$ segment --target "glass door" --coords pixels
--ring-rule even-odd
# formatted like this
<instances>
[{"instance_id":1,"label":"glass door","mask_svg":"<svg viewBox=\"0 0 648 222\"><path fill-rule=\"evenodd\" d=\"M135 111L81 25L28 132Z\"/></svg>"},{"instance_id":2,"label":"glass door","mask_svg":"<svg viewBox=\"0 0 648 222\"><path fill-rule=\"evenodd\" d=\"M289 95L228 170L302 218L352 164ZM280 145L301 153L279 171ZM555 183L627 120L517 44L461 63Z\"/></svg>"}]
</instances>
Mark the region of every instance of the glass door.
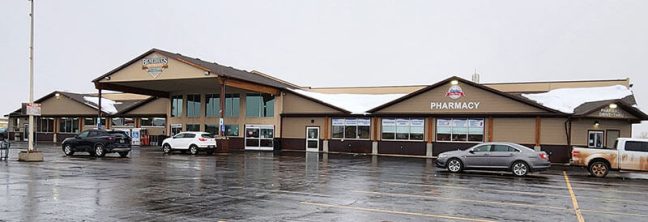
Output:
<instances>
[{"instance_id":1,"label":"glass door","mask_svg":"<svg viewBox=\"0 0 648 222\"><path fill-rule=\"evenodd\" d=\"M306 130L306 151L310 151L317 152L319 151L319 127L307 127Z\"/></svg>"},{"instance_id":2,"label":"glass door","mask_svg":"<svg viewBox=\"0 0 648 222\"><path fill-rule=\"evenodd\" d=\"M245 150L273 150L274 140L274 125L245 125Z\"/></svg>"}]
</instances>

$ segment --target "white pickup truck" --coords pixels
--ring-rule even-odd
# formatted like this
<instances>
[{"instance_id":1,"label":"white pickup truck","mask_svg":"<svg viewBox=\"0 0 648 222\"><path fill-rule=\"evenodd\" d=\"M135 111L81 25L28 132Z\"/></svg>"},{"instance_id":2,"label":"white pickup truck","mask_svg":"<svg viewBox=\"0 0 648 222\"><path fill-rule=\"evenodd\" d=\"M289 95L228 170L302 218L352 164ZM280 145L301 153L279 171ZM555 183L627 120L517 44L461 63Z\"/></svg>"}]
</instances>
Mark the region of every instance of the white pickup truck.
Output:
<instances>
[{"instance_id":1,"label":"white pickup truck","mask_svg":"<svg viewBox=\"0 0 648 222\"><path fill-rule=\"evenodd\" d=\"M619 138L615 143L615 146L611 148L595 148L573 147L571 164L574 166L578 166L587 167L591 175L597 177L605 177L610 170L637 171L648 171L648 139Z\"/></svg>"}]
</instances>

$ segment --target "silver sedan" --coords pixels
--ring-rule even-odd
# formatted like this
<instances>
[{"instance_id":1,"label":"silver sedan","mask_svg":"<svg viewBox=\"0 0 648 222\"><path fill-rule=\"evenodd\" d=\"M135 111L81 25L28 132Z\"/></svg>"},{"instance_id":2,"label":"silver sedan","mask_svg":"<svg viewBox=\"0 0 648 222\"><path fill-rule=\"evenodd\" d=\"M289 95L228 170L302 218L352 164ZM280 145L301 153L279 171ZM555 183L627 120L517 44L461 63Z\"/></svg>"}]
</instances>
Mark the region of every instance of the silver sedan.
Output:
<instances>
[{"instance_id":1,"label":"silver sedan","mask_svg":"<svg viewBox=\"0 0 648 222\"><path fill-rule=\"evenodd\" d=\"M465 150L450 151L439 154L438 158L436 163L438 167L446 168L451 172L456 173L470 169L487 170L510 171L517 176L524 176L530 172L545 170L550 167L550 162L548 156L545 152L539 152L521 145L513 143L482 143Z\"/></svg>"}]
</instances>

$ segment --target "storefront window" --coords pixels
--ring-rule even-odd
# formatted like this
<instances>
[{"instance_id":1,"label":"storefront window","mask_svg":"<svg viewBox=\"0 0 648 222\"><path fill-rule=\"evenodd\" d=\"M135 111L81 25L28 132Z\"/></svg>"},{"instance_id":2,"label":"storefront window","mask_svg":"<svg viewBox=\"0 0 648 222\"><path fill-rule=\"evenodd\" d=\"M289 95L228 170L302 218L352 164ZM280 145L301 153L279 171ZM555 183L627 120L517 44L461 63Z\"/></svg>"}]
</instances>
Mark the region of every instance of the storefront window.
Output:
<instances>
[{"instance_id":1,"label":"storefront window","mask_svg":"<svg viewBox=\"0 0 648 222\"><path fill-rule=\"evenodd\" d=\"M37 123L37 132L44 132L49 133L54 132L54 118L41 117L43 118L38 118Z\"/></svg>"},{"instance_id":2,"label":"storefront window","mask_svg":"<svg viewBox=\"0 0 648 222\"><path fill-rule=\"evenodd\" d=\"M602 131L588 131L588 147L598 148L602 148L603 146L603 136L604 132Z\"/></svg>"},{"instance_id":3,"label":"storefront window","mask_svg":"<svg viewBox=\"0 0 648 222\"><path fill-rule=\"evenodd\" d=\"M172 104L171 116L174 117L178 117L182 115L183 96L181 95L175 95L177 96L172 96Z\"/></svg>"},{"instance_id":4,"label":"storefront window","mask_svg":"<svg viewBox=\"0 0 648 222\"><path fill-rule=\"evenodd\" d=\"M237 117L239 116L240 108L240 101L239 94L226 94L225 99L225 108L226 106L225 115L227 117Z\"/></svg>"},{"instance_id":5,"label":"storefront window","mask_svg":"<svg viewBox=\"0 0 648 222\"><path fill-rule=\"evenodd\" d=\"M96 126L96 123L97 117L87 117L85 118L84 119L84 125L87 126ZM104 126L106 125L106 118L101 118L101 125Z\"/></svg>"},{"instance_id":6,"label":"storefront window","mask_svg":"<svg viewBox=\"0 0 648 222\"><path fill-rule=\"evenodd\" d=\"M274 116L274 102L275 100L273 95L267 94L246 94L246 117L270 117Z\"/></svg>"},{"instance_id":7,"label":"storefront window","mask_svg":"<svg viewBox=\"0 0 648 222\"><path fill-rule=\"evenodd\" d=\"M206 97L206 116L211 117L220 117L220 95L218 94L207 94Z\"/></svg>"},{"instance_id":8,"label":"storefront window","mask_svg":"<svg viewBox=\"0 0 648 222\"><path fill-rule=\"evenodd\" d=\"M64 133L78 133L79 131L79 118L73 117L75 118L65 117L61 117L59 123L59 132Z\"/></svg>"},{"instance_id":9,"label":"storefront window","mask_svg":"<svg viewBox=\"0 0 648 222\"><path fill-rule=\"evenodd\" d=\"M333 118L332 121L332 138L339 139L370 139L370 124L371 122L369 118Z\"/></svg>"},{"instance_id":10,"label":"storefront window","mask_svg":"<svg viewBox=\"0 0 648 222\"><path fill-rule=\"evenodd\" d=\"M186 105L187 113L187 117L199 117L200 115L201 97L202 96L198 94L195 94L191 95L187 95Z\"/></svg>"},{"instance_id":11,"label":"storefront window","mask_svg":"<svg viewBox=\"0 0 648 222\"><path fill-rule=\"evenodd\" d=\"M153 118L143 117L145 118L140 118L140 125L143 127L162 127L166 126L166 119L164 118L155 117Z\"/></svg>"},{"instance_id":12,"label":"storefront window","mask_svg":"<svg viewBox=\"0 0 648 222\"><path fill-rule=\"evenodd\" d=\"M424 140L424 118L386 118L382 120L382 140Z\"/></svg>"},{"instance_id":13,"label":"storefront window","mask_svg":"<svg viewBox=\"0 0 648 222\"><path fill-rule=\"evenodd\" d=\"M195 132L200 131L200 125L198 124L188 124L186 125L186 129L187 131L191 131Z\"/></svg>"},{"instance_id":14,"label":"storefront window","mask_svg":"<svg viewBox=\"0 0 648 222\"><path fill-rule=\"evenodd\" d=\"M225 136L229 136L238 137L239 135L239 125L225 125Z\"/></svg>"},{"instance_id":15,"label":"storefront window","mask_svg":"<svg viewBox=\"0 0 648 222\"><path fill-rule=\"evenodd\" d=\"M117 117L111 119L112 123L112 126L119 127L133 127L135 126L135 122L133 118L121 118Z\"/></svg>"},{"instance_id":16,"label":"storefront window","mask_svg":"<svg viewBox=\"0 0 648 222\"><path fill-rule=\"evenodd\" d=\"M218 135L218 125L205 125L205 132L207 132L213 135Z\"/></svg>"},{"instance_id":17,"label":"storefront window","mask_svg":"<svg viewBox=\"0 0 648 222\"><path fill-rule=\"evenodd\" d=\"M484 119L476 118L441 118L437 120L437 138L436 136L437 141L459 141L476 142L480 142L484 140Z\"/></svg>"}]
</instances>

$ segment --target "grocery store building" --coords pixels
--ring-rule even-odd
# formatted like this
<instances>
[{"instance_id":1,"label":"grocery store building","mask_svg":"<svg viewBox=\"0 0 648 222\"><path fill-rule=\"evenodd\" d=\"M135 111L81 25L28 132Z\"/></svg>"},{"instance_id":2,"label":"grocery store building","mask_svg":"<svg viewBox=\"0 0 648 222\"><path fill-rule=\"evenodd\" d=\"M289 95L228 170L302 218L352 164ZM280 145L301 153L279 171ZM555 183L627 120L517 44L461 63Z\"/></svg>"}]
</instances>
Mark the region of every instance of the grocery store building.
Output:
<instances>
[{"instance_id":1,"label":"grocery store building","mask_svg":"<svg viewBox=\"0 0 648 222\"><path fill-rule=\"evenodd\" d=\"M431 85L368 87L337 87L321 88L301 87L260 72L241 70L163 50L153 49L93 80L98 91L95 95L102 98L110 91L145 95L158 99L169 99L163 108L148 110L165 119L164 131L167 136L182 131L208 131L220 135L219 144L223 152L239 150L271 150L275 147L290 150L432 157L444 151L467 148L477 143L494 141L513 142L549 152L553 162L567 162L572 146L610 147L617 137L631 137L632 124L648 119L647 115L638 109L628 79L583 81L567 81L483 84L456 77L451 77Z\"/></svg>"}]
</instances>

